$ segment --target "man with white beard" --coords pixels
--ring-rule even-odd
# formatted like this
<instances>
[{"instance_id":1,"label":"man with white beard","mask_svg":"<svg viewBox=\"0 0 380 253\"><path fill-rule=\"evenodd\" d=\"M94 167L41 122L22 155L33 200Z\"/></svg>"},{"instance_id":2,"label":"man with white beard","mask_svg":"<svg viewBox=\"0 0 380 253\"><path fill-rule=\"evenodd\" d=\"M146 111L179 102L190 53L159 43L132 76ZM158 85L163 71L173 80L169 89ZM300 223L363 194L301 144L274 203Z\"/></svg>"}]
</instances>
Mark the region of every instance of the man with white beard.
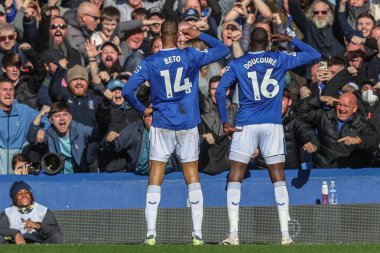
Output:
<instances>
[{"instance_id":1,"label":"man with white beard","mask_svg":"<svg viewBox=\"0 0 380 253\"><path fill-rule=\"evenodd\" d=\"M321 54L323 59L329 59L335 56L343 57L345 51L342 42L343 42L342 38L338 32L334 30L334 6L325 0L317 0L312 3L305 14L300 7L300 0L289 0L289 12L296 24L304 35L307 43L318 50Z\"/></svg>"}]
</instances>

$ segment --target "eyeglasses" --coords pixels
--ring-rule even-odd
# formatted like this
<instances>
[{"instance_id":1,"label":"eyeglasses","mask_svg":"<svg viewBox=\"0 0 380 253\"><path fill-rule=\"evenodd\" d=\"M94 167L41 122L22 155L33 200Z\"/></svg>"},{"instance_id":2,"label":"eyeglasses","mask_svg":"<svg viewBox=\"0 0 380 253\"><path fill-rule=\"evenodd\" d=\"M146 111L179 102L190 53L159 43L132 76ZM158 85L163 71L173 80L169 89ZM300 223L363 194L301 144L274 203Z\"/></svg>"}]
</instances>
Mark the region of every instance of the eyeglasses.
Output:
<instances>
[{"instance_id":1,"label":"eyeglasses","mask_svg":"<svg viewBox=\"0 0 380 253\"><path fill-rule=\"evenodd\" d=\"M313 15L317 15L320 14L325 15L329 12L326 10L322 10L324 11L313 11Z\"/></svg>"},{"instance_id":2,"label":"eyeglasses","mask_svg":"<svg viewBox=\"0 0 380 253\"><path fill-rule=\"evenodd\" d=\"M234 31L238 29L234 26L230 25L229 25L226 27L226 30L229 30Z\"/></svg>"},{"instance_id":3,"label":"eyeglasses","mask_svg":"<svg viewBox=\"0 0 380 253\"><path fill-rule=\"evenodd\" d=\"M52 24L50 27L50 29L54 30L58 28L62 29L60 30L65 30L67 27L67 25L65 24Z\"/></svg>"},{"instance_id":4,"label":"eyeglasses","mask_svg":"<svg viewBox=\"0 0 380 253\"><path fill-rule=\"evenodd\" d=\"M100 17L99 16L95 16L87 13L85 15L92 17L95 21L101 20L100 19Z\"/></svg>"},{"instance_id":5,"label":"eyeglasses","mask_svg":"<svg viewBox=\"0 0 380 253\"><path fill-rule=\"evenodd\" d=\"M10 35L6 36L0 36L0 41L6 41L7 37L8 39L9 40L14 40L15 39L15 35Z\"/></svg>"}]
</instances>

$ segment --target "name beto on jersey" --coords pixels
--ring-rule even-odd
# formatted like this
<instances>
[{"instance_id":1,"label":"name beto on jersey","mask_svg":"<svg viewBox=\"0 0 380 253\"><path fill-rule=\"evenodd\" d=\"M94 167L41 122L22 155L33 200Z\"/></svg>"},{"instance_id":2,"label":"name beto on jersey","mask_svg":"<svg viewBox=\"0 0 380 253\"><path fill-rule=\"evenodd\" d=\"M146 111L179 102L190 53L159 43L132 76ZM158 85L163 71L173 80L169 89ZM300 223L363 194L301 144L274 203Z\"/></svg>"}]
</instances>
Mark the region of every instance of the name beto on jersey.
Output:
<instances>
[{"instance_id":1,"label":"name beto on jersey","mask_svg":"<svg viewBox=\"0 0 380 253\"><path fill-rule=\"evenodd\" d=\"M258 63L265 63L269 64L273 66L277 63L277 60L270 57L263 57L259 58L254 58L248 61L247 62L244 66L247 70L252 66Z\"/></svg>"},{"instance_id":2,"label":"name beto on jersey","mask_svg":"<svg viewBox=\"0 0 380 253\"><path fill-rule=\"evenodd\" d=\"M171 56L163 59L166 65L167 64L173 63L175 62L179 62L181 61L181 57L179 56Z\"/></svg>"}]
</instances>

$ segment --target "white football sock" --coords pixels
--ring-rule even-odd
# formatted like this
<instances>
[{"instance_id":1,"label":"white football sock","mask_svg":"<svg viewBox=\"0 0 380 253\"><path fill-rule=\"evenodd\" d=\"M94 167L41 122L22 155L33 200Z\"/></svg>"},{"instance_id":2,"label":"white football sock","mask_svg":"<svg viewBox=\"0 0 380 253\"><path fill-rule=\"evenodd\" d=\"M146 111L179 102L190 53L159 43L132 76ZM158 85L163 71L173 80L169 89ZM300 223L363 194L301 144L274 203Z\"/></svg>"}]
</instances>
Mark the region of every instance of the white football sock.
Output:
<instances>
[{"instance_id":1,"label":"white football sock","mask_svg":"<svg viewBox=\"0 0 380 253\"><path fill-rule=\"evenodd\" d=\"M278 181L273 184L274 188L275 198L277 205L280 224L281 231L283 237L289 237L288 225L289 215L289 198L287 189L286 184L286 182L282 181Z\"/></svg>"},{"instance_id":2,"label":"white football sock","mask_svg":"<svg viewBox=\"0 0 380 253\"><path fill-rule=\"evenodd\" d=\"M201 229L202 231L203 213L203 196L200 183L192 183L188 185L189 199L189 200L191 207L193 226L193 235L196 235L202 238L202 234Z\"/></svg>"},{"instance_id":3,"label":"white football sock","mask_svg":"<svg viewBox=\"0 0 380 253\"><path fill-rule=\"evenodd\" d=\"M230 230L229 233L229 237L233 239L234 238L238 236L239 211L240 202L241 194L241 183L239 182L229 182L227 186L227 206L229 222L229 226Z\"/></svg>"},{"instance_id":4,"label":"white football sock","mask_svg":"<svg viewBox=\"0 0 380 253\"><path fill-rule=\"evenodd\" d=\"M155 185L149 185L147 190L146 201L145 215L147 224L147 236L152 235L156 236L156 225L158 209L161 197L161 186Z\"/></svg>"}]
</instances>

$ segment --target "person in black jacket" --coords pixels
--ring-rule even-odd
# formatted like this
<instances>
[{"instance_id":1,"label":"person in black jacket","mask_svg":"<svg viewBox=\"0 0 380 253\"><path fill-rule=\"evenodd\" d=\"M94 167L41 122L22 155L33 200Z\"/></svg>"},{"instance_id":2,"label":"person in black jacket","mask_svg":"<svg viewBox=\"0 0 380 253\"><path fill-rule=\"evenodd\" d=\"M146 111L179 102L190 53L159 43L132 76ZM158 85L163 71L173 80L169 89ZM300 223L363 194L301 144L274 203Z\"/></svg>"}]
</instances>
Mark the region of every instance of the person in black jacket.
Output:
<instances>
[{"instance_id":1,"label":"person in black jacket","mask_svg":"<svg viewBox=\"0 0 380 253\"><path fill-rule=\"evenodd\" d=\"M70 46L68 40L67 41L68 35L67 22L62 16L58 16L52 17L49 9L47 11L42 13L42 18L40 24L38 28L38 35L36 39L36 52L42 54L49 49L54 49L58 50L61 55L68 60L68 69L76 65L84 65L80 54L77 50Z\"/></svg>"},{"instance_id":2,"label":"person in black jacket","mask_svg":"<svg viewBox=\"0 0 380 253\"><path fill-rule=\"evenodd\" d=\"M364 167L371 165L373 152L378 149L379 141L379 137L374 129L368 122L364 121L358 115L357 97L353 93L347 92L339 96L339 100L329 96L314 96L306 98L300 102L296 108L297 116L316 127L316 132L309 132L311 142L306 143L304 147L307 152L315 152L314 159L315 167L326 168L332 167L341 168L349 167L353 168ZM321 106L325 105L332 106L336 104L335 109L328 111L324 111Z\"/></svg>"},{"instance_id":3,"label":"person in black jacket","mask_svg":"<svg viewBox=\"0 0 380 253\"><path fill-rule=\"evenodd\" d=\"M23 181L15 181L10 189L10 196L13 202L13 204L2 212L0 216L0 244L14 243L17 244L35 243L52 244L60 244L64 242L64 238L53 212L46 207L36 202L31 187Z\"/></svg>"},{"instance_id":4,"label":"person in black jacket","mask_svg":"<svg viewBox=\"0 0 380 253\"><path fill-rule=\"evenodd\" d=\"M204 103L201 103L201 122L198 126L201 141L200 145L199 164L199 170L208 174L217 174L227 170L229 167L228 158L231 140L223 131L223 125L220 118L217 107L216 96L215 98L216 89L219 83L221 76L213 76L209 82L209 96L200 95L200 98L203 98ZM234 124L236 115L238 109L237 104L233 104L229 99L228 104L229 121Z\"/></svg>"},{"instance_id":5,"label":"person in black jacket","mask_svg":"<svg viewBox=\"0 0 380 253\"><path fill-rule=\"evenodd\" d=\"M107 89L112 92L112 101L105 97L104 97L102 101L98 106L96 113L99 128L103 130L102 136L111 132L120 133L125 128L136 121L141 121L141 118L139 114L129 103L124 100L121 93L124 83L118 79L114 79L108 82ZM109 152L108 150L101 148L98 158L99 168L102 170L109 172L121 171L125 170L127 163L126 157L124 153Z\"/></svg>"},{"instance_id":6,"label":"person in black jacket","mask_svg":"<svg viewBox=\"0 0 380 253\"><path fill-rule=\"evenodd\" d=\"M35 109L39 110L40 106L38 99L38 91L45 77L46 73L42 60L40 58L27 43L22 44L22 48L25 53L32 63L33 67L27 66L22 66L22 59L20 55L16 53L12 52L5 54L2 60L2 68L4 72L3 76L11 80L15 88L15 97L19 103L26 104Z\"/></svg>"}]
</instances>

